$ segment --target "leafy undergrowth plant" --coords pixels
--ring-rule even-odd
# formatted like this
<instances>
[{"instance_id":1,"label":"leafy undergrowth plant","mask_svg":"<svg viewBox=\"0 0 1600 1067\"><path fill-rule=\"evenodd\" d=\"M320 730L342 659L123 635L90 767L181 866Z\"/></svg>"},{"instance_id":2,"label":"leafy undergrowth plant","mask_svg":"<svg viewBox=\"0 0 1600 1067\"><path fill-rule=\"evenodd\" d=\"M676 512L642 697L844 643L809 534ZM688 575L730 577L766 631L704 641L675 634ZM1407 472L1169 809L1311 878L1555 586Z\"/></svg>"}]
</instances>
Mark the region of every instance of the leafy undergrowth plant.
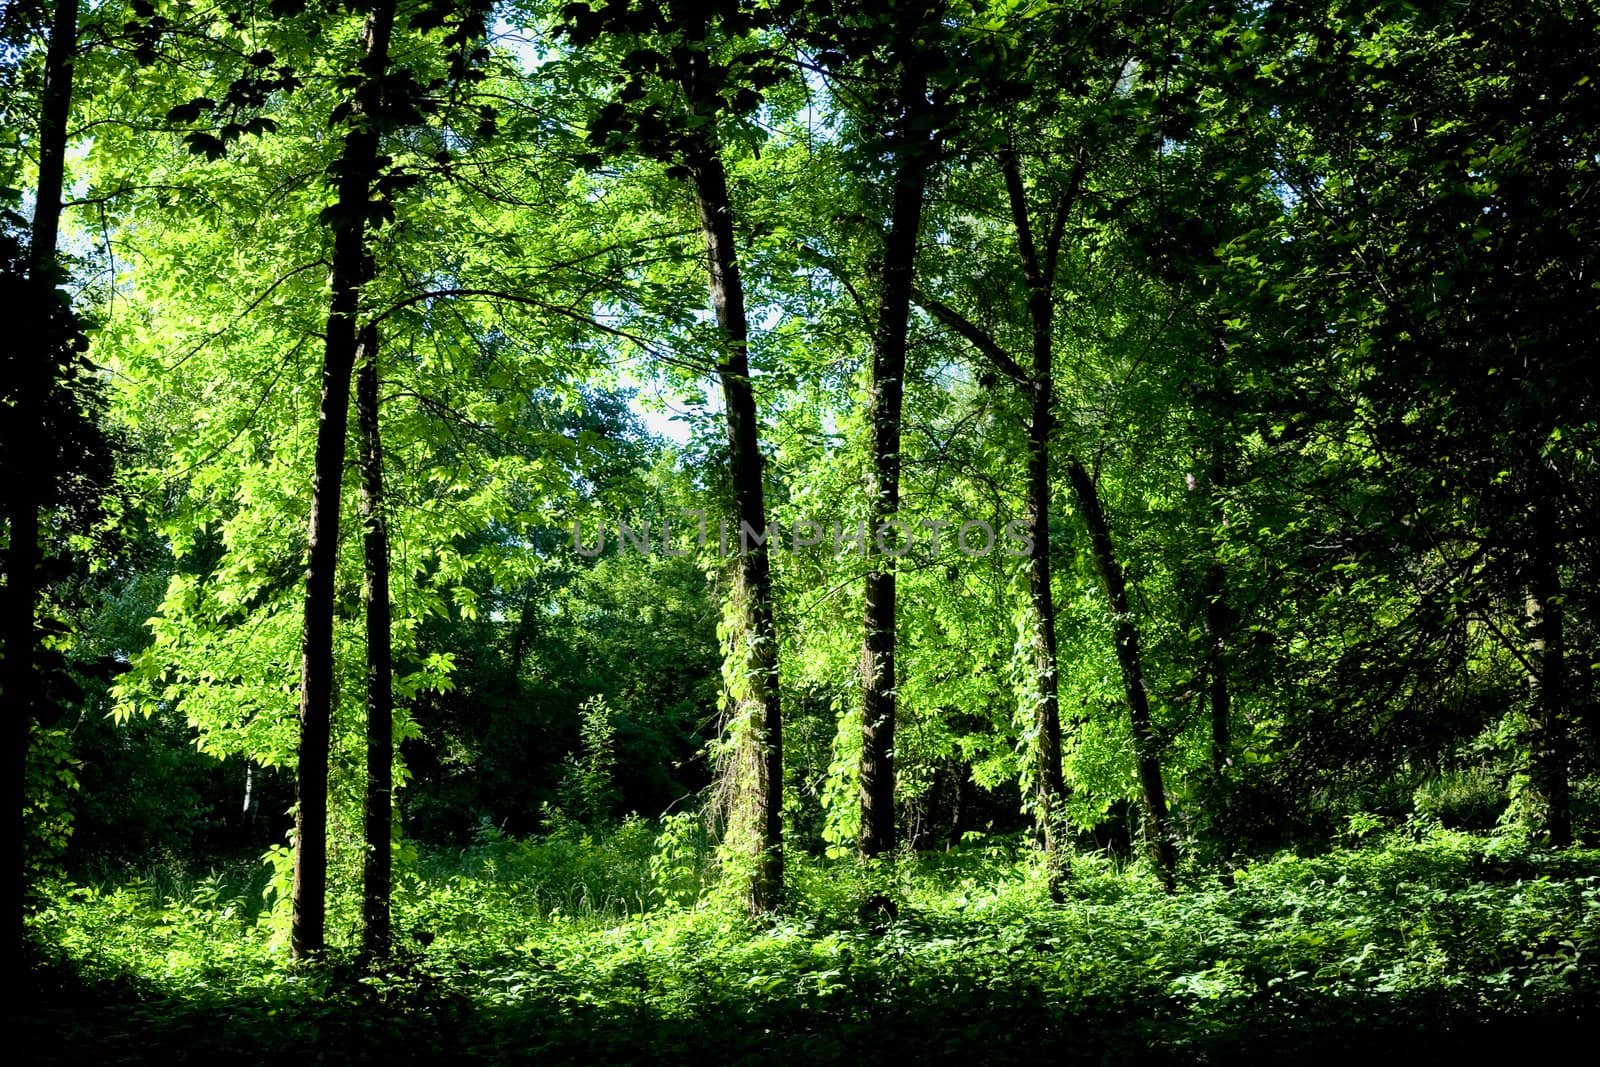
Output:
<instances>
[{"instance_id":1,"label":"leafy undergrowth plant","mask_svg":"<svg viewBox=\"0 0 1600 1067\"><path fill-rule=\"evenodd\" d=\"M1003 847L873 863L792 860L790 910L759 928L713 891L685 897L681 859L664 886L653 833L640 823L601 839L486 840L462 854L424 856L396 901L403 946L387 972L365 973L339 958L320 969L289 968L265 911L199 885L182 897L154 898L147 883L102 888L54 884L32 925L43 956L39 984L15 1025L48 1029L62 1058L131 1063L161 1049L193 1059L240 1049L342 1063L452 1058L487 1062L890 1062L908 1057L1004 1064L1050 1055L1088 1062L1227 1061L1333 1048L1439 1052L1585 1024L1600 1000L1600 852L1551 853L1444 830L1308 859L1287 854L1237 871L1231 886L1201 871L1175 896L1099 857L1078 857L1065 903L1052 905L1034 862Z\"/></svg>"}]
</instances>

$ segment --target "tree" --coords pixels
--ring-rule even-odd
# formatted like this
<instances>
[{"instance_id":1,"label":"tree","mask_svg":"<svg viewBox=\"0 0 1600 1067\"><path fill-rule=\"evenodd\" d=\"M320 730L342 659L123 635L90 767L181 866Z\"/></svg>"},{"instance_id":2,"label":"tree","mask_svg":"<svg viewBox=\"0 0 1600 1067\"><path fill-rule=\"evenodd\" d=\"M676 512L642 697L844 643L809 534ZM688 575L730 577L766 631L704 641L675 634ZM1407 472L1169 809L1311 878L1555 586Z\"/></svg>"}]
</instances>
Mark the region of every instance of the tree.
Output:
<instances>
[{"instance_id":1,"label":"tree","mask_svg":"<svg viewBox=\"0 0 1600 1067\"><path fill-rule=\"evenodd\" d=\"M8 837L8 850L13 866L6 902L12 950L20 953L25 885L28 881L26 804L27 758L33 725L43 709L44 687L40 673L40 634L37 619L44 580L40 513L60 497L59 479L70 469L59 462L41 465L23 456L45 440L70 449L74 432L70 388L81 371L78 358L85 347L68 301L58 289L62 273L57 257L79 25L77 0L61 0L51 7L38 112L37 168L33 214L24 268L20 250L8 248L6 289L13 320L23 324L22 342L6 373L5 514L7 536L4 597L0 604L0 692L11 720L7 725ZM6 38L22 33L7 20Z\"/></svg>"},{"instance_id":2,"label":"tree","mask_svg":"<svg viewBox=\"0 0 1600 1067\"><path fill-rule=\"evenodd\" d=\"M327 217L334 232L332 288L326 327L321 398L309 520L300 697L300 721L294 861L292 952L297 958L320 957L325 945L327 789L334 679L333 622L342 479L351 382L358 350L358 312L362 289L371 272L366 236L371 219L372 193L379 174L379 144L390 43L396 17L394 0L375 0L363 27L360 82L351 98L348 127L337 167L336 201Z\"/></svg>"},{"instance_id":3,"label":"tree","mask_svg":"<svg viewBox=\"0 0 1600 1067\"><path fill-rule=\"evenodd\" d=\"M1013 32L1022 58L999 68L986 104L988 125L974 125L969 148L995 161L987 181L998 180L1006 209L1004 221L1021 290L984 276L967 276L969 313L931 291L919 293L919 302L932 317L959 337L985 362L985 375L1016 387L1025 406L1030 606L1036 817L1052 870L1053 888L1065 877L1066 783L1062 768L1063 731L1051 528L1053 465L1060 428L1056 358L1063 289L1079 280L1063 278L1075 258L1069 239L1084 227L1085 201L1099 194L1093 185L1125 166L1113 125L1138 107L1130 99L1140 46L1137 10L1100 20L1091 13L1063 9L1045 30L1021 21ZM1164 883L1172 885L1174 860L1158 740L1151 721L1141 647L1124 578L1095 477L1085 468L1076 443L1068 441L1065 461L1069 487L1088 528L1091 554L1104 589L1132 734L1145 817L1145 843ZM999 317L980 312L979 286L993 283L1006 295ZM1000 337L1020 336L1030 355L1017 359ZM1046 74L1038 60L1049 54L1060 66ZM985 318L1000 319L991 329L980 324ZM1005 321L1009 309L1015 309L1016 322Z\"/></svg>"},{"instance_id":4,"label":"tree","mask_svg":"<svg viewBox=\"0 0 1600 1067\"><path fill-rule=\"evenodd\" d=\"M1289 454L1352 471L1307 542L1349 546L1341 561L1304 550L1293 570L1302 587L1334 581L1318 567L1348 568L1400 602L1392 612L1365 615L1398 619L1335 656L1340 689L1364 671L1393 705L1379 730L1358 718L1345 725L1335 697L1290 749L1359 741L1363 760L1391 758L1424 722L1446 720L1442 706L1471 684L1472 650L1499 645L1498 655L1521 660L1529 682L1519 713L1524 815L1555 843L1569 839L1567 785L1579 751L1566 646L1575 618L1564 606L1591 602L1570 595L1590 535L1585 459L1593 447L1593 363L1586 357L1595 305L1580 279L1590 276L1595 90L1572 63L1595 38L1596 18L1583 4L1512 10L1504 4L1426 13L1385 6L1353 16L1266 10L1240 20L1222 68L1232 102L1220 110L1233 134L1236 182L1275 189L1279 210L1270 220L1234 235L1205 274L1229 296L1242 352L1272 350L1279 380L1297 377L1311 386L1271 436ZM1404 705L1440 707L1439 715L1401 714ZM1324 625L1333 607L1305 621ZM1270 305L1302 310L1290 319Z\"/></svg>"},{"instance_id":5,"label":"tree","mask_svg":"<svg viewBox=\"0 0 1600 1067\"><path fill-rule=\"evenodd\" d=\"M706 252L706 277L719 338L715 372L721 388L726 421L733 519L740 541L730 599L729 718L737 747L730 756L738 807L733 820L735 837L746 837L753 864L745 898L752 914L770 913L781 905L783 890L782 790L782 707L778 679L777 642L759 422L749 356L750 333L732 200L724 156L722 124L759 104L758 86L773 84L781 75L771 52L754 44L755 13L735 0L710 7L670 3L659 9L618 4L599 10L575 3L564 10L566 36L580 48L610 34L619 43L639 44L622 59L624 86L596 117L591 136L596 146L614 151L637 150L669 164L669 172L688 181Z\"/></svg>"},{"instance_id":6,"label":"tree","mask_svg":"<svg viewBox=\"0 0 1600 1067\"><path fill-rule=\"evenodd\" d=\"M896 841L895 733L897 709L896 642L896 559L906 546L884 549L880 540L896 519L900 500L903 398L907 371L907 342L918 246L927 187L934 168L939 125L929 93L929 63L937 62L925 37L944 11L942 3L929 9L919 3L902 12L897 5L874 15L864 41L841 41L847 49L873 45L872 36L886 35L884 80L893 80L874 110L892 117L880 150L891 157L890 204L883 240L871 341L870 448L867 522L874 539L866 547L869 563L865 579L863 619L859 853L868 857L893 851Z\"/></svg>"},{"instance_id":7,"label":"tree","mask_svg":"<svg viewBox=\"0 0 1600 1067\"><path fill-rule=\"evenodd\" d=\"M423 117L473 76L485 13L477 3L434 5L411 13L406 25L426 45L426 32L445 25L441 49L419 48L400 69L389 62L390 43L397 30L395 4L381 2L367 9L360 32L354 74L338 73L344 96L331 110L332 122L345 127L336 156L326 162L335 197L318 215L322 235L332 244L331 287L321 319L323 366L308 526L308 553L301 618L296 827L294 835L291 945L296 957L317 957L324 949L328 852L329 773L337 683L335 633L344 455L351 382L357 360L364 298L380 265L369 236L395 216L396 194L418 180L384 152L385 142L403 143L395 131L423 125ZM183 137L189 148L226 172L228 153L245 154L240 135L272 133L305 117L288 97L308 77L325 77L326 64L343 62L349 22L289 5L259 26L229 11L216 15L219 39L199 38L216 49L221 77L235 75L218 98L202 94L168 111L167 121L178 126L213 124ZM263 584L252 563L244 562L245 585L255 588L238 600L224 592L225 611L256 611L285 591L274 577ZM286 269L244 307L244 318L266 301L295 297L312 263ZM297 124L272 144L253 148L256 161L276 168L294 151L282 151L300 130ZM392 744L375 740L374 794L388 794ZM198 607L180 574L162 610L170 619ZM257 429L264 396L222 447L229 448L246 430ZM201 507L199 537L211 537L218 514ZM374 868L374 900L386 899L386 871ZM236 170L230 196L236 207L248 202ZM228 719L237 714L241 701L219 694ZM219 724L208 721L191 700L191 718L204 730ZM313 136L295 145L315 157L322 151ZM380 915L373 912L374 945L385 939ZM391 665L373 671L380 686L394 677ZM149 655L173 651L173 645L158 638ZM282 366L266 386L269 395L282 378ZM379 616L387 612L385 593L373 607ZM268 743L261 758L276 759L279 753ZM376 702L389 709L391 698L378 691ZM435 151L432 162L448 161L449 153ZM153 33L167 24L152 17ZM232 676L242 683L254 670ZM188 469L206 465L216 452Z\"/></svg>"}]
</instances>

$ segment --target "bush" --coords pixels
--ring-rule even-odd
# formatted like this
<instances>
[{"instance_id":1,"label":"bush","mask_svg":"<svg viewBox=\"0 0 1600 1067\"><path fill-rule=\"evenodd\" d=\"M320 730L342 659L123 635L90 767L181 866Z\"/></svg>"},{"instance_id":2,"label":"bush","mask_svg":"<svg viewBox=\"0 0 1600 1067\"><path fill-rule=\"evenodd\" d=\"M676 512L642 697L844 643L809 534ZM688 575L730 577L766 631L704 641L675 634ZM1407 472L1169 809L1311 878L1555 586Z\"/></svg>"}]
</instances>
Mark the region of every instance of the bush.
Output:
<instances>
[{"instance_id":1,"label":"bush","mask_svg":"<svg viewBox=\"0 0 1600 1067\"><path fill-rule=\"evenodd\" d=\"M1413 794L1413 804L1417 813L1434 818L1446 829L1486 832L1494 829L1507 806L1505 783L1486 767L1476 766L1460 770L1448 770L1426 780Z\"/></svg>"}]
</instances>

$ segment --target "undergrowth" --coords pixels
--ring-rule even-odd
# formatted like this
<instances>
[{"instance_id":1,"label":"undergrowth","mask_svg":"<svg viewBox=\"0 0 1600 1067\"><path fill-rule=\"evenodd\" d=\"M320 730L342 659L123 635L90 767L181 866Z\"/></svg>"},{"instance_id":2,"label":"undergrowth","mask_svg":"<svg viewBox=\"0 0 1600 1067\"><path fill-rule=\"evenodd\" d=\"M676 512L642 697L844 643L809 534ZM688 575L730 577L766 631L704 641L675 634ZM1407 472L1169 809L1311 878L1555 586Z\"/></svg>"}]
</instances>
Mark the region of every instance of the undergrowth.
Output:
<instances>
[{"instance_id":1,"label":"undergrowth","mask_svg":"<svg viewBox=\"0 0 1600 1067\"><path fill-rule=\"evenodd\" d=\"M1238 870L1228 883L1205 871L1169 897L1142 871L1079 856L1064 903L1053 904L1029 855L1006 844L875 864L791 857L789 908L770 926L753 926L715 887L706 846L684 826L631 824L601 839L571 828L532 842L486 834L469 850L420 855L397 886L395 908L401 946L388 969L366 972L337 952L324 968L289 967L283 946L282 913L262 875L246 871L170 884L54 885L32 922L40 980L17 1025L51 1030L44 1059L140 1062L156 1050L200 1060L237 1048L337 1063L450 1058L492 1063L538 1057L543 1062L891 1062L909 1057L1005 1064L1051 1054L1085 1062L1233 1060L1342 1049L1474 1049L1490 1038L1584 1024L1600 999L1600 852L1548 852L1440 829L1316 857L1281 856Z\"/></svg>"}]
</instances>

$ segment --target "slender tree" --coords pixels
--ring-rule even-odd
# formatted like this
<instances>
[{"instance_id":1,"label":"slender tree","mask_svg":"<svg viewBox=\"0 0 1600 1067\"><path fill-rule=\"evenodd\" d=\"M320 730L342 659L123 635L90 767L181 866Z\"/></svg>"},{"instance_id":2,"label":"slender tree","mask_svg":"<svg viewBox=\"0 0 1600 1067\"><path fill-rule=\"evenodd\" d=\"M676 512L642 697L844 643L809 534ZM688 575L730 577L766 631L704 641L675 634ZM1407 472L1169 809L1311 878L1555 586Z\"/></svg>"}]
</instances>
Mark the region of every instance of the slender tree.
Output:
<instances>
[{"instance_id":1,"label":"slender tree","mask_svg":"<svg viewBox=\"0 0 1600 1067\"><path fill-rule=\"evenodd\" d=\"M920 53L913 38L919 26L908 18L900 26L892 52L899 70L892 109L898 114L886 146L893 156L891 207L883 245L871 358L869 497L869 564L865 579L862 662L862 748L860 760L860 824L857 849L866 857L893 851L896 840L895 770L896 682L896 550L878 548L875 535L896 517L900 503L902 418L910 315L918 241L937 134L928 97L927 57Z\"/></svg>"},{"instance_id":2,"label":"slender tree","mask_svg":"<svg viewBox=\"0 0 1600 1067\"><path fill-rule=\"evenodd\" d=\"M1087 153L1082 146L1060 202L1053 205L1042 247L1036 238L1019 158L1009 132L1000 157L1016 247L1027 289L1031 365L1027 378L1028 408L1028 514L1032 546L1029 559L1029 590L1033 616L1036 699L1038 817L1050 859L1052 892L1056 887L1064 866L1061 817L1066 792L1061 763L1062 733L1060 715L1056 621L1050 548L1050 451L1056 422L1054 353L1056 272L1066 223L1082 182Z\"/></svg>"},{"instance_id":3,"label":"slender tree","mask_svg":"<svg viewBox=\"0 0 1600 1067\"><path fill-rule=\"evenodd\" d=\"M58 382L59 358L55 349L53 316L46 311L65 301L56 289L60 278L57 253L78 32L78 0L58 0L51 15L38 128L38 167L28 266L31 309L17 308L33 330L24 332L25 357L17 361L15 377L9 386L15 401L6 416L13 445L47 440L47 413ZM0 621L0 685L11 743L8 762L12 877L6 879L13 946L20 952L27 868L26 771L32 724L39 713L43 690L37 671L38 633L36 622L42 588L40 514L48 493L48 472L34 463L14 463L11 483L5 487L6 546L4 616Z\"/></svg>"},{"instance_id":4,"label":"slender tree","mask_svg":"<svg viewBox=\"0 0 1600 1067\"><path fill-rule=\"evenodd\" d=\"M363 529L364 570L363 601L366 626L366 770L364 820L362 951L370 960L387 956L390 946L390 921L393 766L393 670L388 527L385 515L383 452L379 418L379 329L369 324L362 332L357 361L356 406L360 447L359 465L361 478L360 507Z\"/></svg>"},{"instance_id":5,"label":"slender tree","mask_svg":"<svg viewBox=\"0 0 1600 1067\"><path fill-rule=\"evenodd\" d=\"M1030 540L1028 571L1032 635L1033 716L1038 737L1034 750L1037 823L1050 864L1052 893L1057 891L1066 873L1061 815L1067 792L1062 769L1059 677L1050 534L1051 454L1056 425L1054 351L1056 320L1055 282L1067 223L1077 204L1089 158L1087 148L1081 148L1056 200L1049 207L1042 243L1035 233L1034 216L1018 153L1009 130L999 153L1013 239L1027 293L1027 315L1030 356L1028 366L1013 358L990 333L936 297L919 291L918 301L934 318L957 333L987 360L993 371L1016 387L1027 405L1027 517Z\"/></svg>"},{"instance_id":6,"label":"slender tree","mask_svg":"<svg viewBox=\"0 0 1600 1067\"><path fill-rule=\"evenodd\" d=\"M739 760L750 776L738 784L752 810L759 813L755 843L756 865L749 884L748 903L752 912L766 913L780 906L783 890L783 859L781 825L782 761L782 724L774 604L769 553L765 539L766 513L757 413L748 360L749 330L733 226L734 216L725 170L718 147L708 134L693 139L684 157L692 178L696 208L706 248L709 292L724 348L716 366L726 414L734 515L741 532L734 600L737 613L735 651L744 691L736 727L747 735L740 742L754 749L753 757ZM692 92L697 65L691 64L688 85Z\"/></svg>"},{"instance_id":7,"label":"slender tree","mask_svg":"<svg viewBox=\"0 0 1600 1067\"><path fill-rule=\"evenodd\" d=\"M668 173L683 178L691 191L705 251L706 278L719 337L714 370L721 390L727 427L728 469L738 550L731 600L730 691L723 696L736 748L729 758L732 834L753 853L745 900L752 914L767 914L782 905L784 872L782 829L783 739L775 607L767 533L767 517L759 418L749 359L750 332L722 129L723 124L760 103L760 90L785 76L770 51L754 44L753 31L772 14L740 0L721 0L717 3L617 4L598 10L575 4L565 10L563 32L579 47L603 40L633 48L620 58L623 86L601 110L590 130L593 143L612 152L639 152L668 163Z\"/></svg>"},{"instance_id":8,"label":"slender tree","mask_svg":"<svg viewBox=\"0 0 1600 1067\"><path fill-rule=\"evenodd\" d=\"M1103 120L1110 111L1128 66L1126 42L1104 42L1099 27L1079 27L1084 53L1072 59L1083 81L1058 99L1078 115L1068 134L1066 154L1055 149L1062 118L1055 110L1035 112L1037 96L1016 103L1017 87L999 79L991 107L1009 109L994 119L1000 133L991 139L1005 196L1009 234L1023 286L1028 359L1013 358L990 330L931 294L919 292L921 306L985 357L993 373L1018 387L1025 405L1027 464L1026 500L1031 544L1028 573L1032 631L1036 817L1050 866L1053 893L1066 875L1064 808L1067 792L1062 766L1063 731L1050 521L1053 465L1058 431L1056 349L1059 314L1060 263L1067 253L1068 226L1080 209L1092 167L1106 167ZM1173 854L1166 825L1166 802L1136 626L1129 610L1122 567L1117 558L1096 485L1073 452L1065 456L1071 491L1088 523L1091 548L1106 591L1129 715L1135 736L1148 846L1165 885L1172 882ZM1036 174L1026 173L1022 147L1036 139L1047 146ZM1096 87L1092 97L1083 93L1084 85ZM1017 113L1030 120L1024 130Z\"/></svg>"},{"instance_id":9,"label":"slender tree","mask_svg":"<svg viewBox=\"0 0 1600 1067\"><path fill-rule=\"evenodd\" d=\"M358 313L361 293L368 276L367 228L372 192L379 173L379 117L395 17L394 0L375 0L363 27L359 76L337 169L337 198L329 217L333 230L332 290L327 320L309 525L302 649L292 897L291 953L297 958L318 957L324 950L327 872L327 816L331 718L334 699L333 619L340 509L351 384L358 348Z\"/></svg>"}]
</instances>

